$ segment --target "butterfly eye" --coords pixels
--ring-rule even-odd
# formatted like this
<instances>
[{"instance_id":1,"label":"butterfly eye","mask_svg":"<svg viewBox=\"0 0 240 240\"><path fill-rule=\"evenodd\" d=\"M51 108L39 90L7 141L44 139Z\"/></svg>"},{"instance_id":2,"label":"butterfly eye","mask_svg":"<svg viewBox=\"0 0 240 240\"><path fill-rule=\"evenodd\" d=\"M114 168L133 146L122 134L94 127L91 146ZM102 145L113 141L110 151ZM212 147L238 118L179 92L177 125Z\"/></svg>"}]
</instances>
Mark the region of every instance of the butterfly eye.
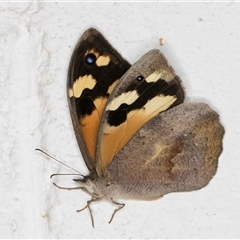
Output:
<instances>
[{"instance_id":1,"label":"butterfly eye","mask_svg":"<svg viewBox=\"0 0 240 240\"><path fill-rule=\"evenodd\" d=\"M140 82L145 79L144 78L142 75L141 75L139 76L135 79L139 82Z\"/></svg>"},{"instance_id":2,"label":"butterfly eye","mask_svg":"<svg viewBox=\"0 0 240 240\"><path fill-rule=\"evenodd\" d=\"M96 56L92 53L88 54L87 53L85 60L88 65L93 65L96 61Z\"/></svg>"}]
</instances>

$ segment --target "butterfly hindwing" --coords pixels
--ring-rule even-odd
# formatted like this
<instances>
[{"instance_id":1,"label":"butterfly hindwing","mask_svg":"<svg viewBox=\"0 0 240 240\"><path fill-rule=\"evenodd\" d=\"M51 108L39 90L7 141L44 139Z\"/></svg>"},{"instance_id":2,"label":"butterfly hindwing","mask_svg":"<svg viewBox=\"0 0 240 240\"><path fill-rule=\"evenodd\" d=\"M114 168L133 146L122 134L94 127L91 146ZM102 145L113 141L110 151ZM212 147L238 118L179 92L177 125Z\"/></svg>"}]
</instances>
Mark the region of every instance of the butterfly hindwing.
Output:
<instances>
[{"instance_id":1,"label":"butterfly hindwing","mask_svg":"<svg viewBox=\"0 0 240 240\"><path fill-rule=\"evenodd\" d=\"M153 118L142 127L114 158L113 162L109 165L108 169L111 175L121 188L119 190L123 196L127 193L128 198L133 199L152 200L171 192L191 191L199 189L205 186L212 178L217 170L218 158L222 151L222 140L224 132L223 126L219 122L219 117L217 113L210 108L207 104L201 103L183 103Z\"/></svg>"},{"instance_id":2,"label":"butterfly hindwing","mask_svg":"<svg viewBox=\"0 0 240 240\"><path fill-rule=\"evenodd\" d=\"M85 162L89 170L95 169L95 158L96 144L100 121L105 105L112 91L122 75L123 75L130 66L130 64L125 60L120 55L96 29L88 29L81 37L74 50L71 59L69 67L67 87L68 93L68 99L70 110L75 132L79 146L84 157Z\"/></svg>"},{"instance_id":3,"label":"butterfly hindwing","mask_svg":"<svg viewBox=\"0 0 240 240\"><path fill-rule=\"evenodd\" d=\"M106 108L103 115L98 138L97 161L97 171L99 175L103 175L112 160L123 147L144 124L159 113L164 111L183 102L185 95L181 81L172 68L167 62L167 60L159 50L151 50L138 61L125 73L112 93L106 105Z\"/></svg>"}]
</instances>

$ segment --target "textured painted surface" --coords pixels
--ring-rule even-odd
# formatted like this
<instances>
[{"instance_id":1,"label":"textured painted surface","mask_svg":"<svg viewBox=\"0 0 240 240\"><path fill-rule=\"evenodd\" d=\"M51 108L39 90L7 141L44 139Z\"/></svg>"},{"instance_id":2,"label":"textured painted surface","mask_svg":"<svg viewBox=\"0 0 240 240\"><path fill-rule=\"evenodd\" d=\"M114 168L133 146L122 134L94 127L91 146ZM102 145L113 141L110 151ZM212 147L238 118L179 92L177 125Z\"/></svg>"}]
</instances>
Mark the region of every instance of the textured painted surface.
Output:
<instances>
[{"instance_id":1,"label":"textured painted surface","mask_svg":"<svg viewBox=\"0 0 240 240\"><path fill-rule=\"evenodd\" d=\"M239 3L184 3L180 4L154 3L0 3L0 157L0 234L1 238L150 238L188 238L192 237L205 238L239 238L240 201L239 121L240 123L239 104L240 49L239 45L240 31L238 22L240 11ZM89 197L80 191L66 191L55 188L49 176L53 173L72 172L33 150L40 147L86 174L87 170L82 161L75 138L67 105L66 90L67 69L72 51L80 35L89 27L94 27L101 31L118 51L132 63L152 48L160 48L183 81L186 87L188 99L209 103L221 115L221 121L225 127L224 150L219 160L219 166L217 174L207 187L197 192L170 194L157 201L149 202L128 201L125 208L118 213L111 224L107 223L114 207L106 202L97 203L92 205L96 228L92 229L88 211L75 213L84 206ZM55 180L62 186L75 186L70 177L57 177ZM159 45L159 38L164 38L164 46Z\"/></svg>"}]
</instances>

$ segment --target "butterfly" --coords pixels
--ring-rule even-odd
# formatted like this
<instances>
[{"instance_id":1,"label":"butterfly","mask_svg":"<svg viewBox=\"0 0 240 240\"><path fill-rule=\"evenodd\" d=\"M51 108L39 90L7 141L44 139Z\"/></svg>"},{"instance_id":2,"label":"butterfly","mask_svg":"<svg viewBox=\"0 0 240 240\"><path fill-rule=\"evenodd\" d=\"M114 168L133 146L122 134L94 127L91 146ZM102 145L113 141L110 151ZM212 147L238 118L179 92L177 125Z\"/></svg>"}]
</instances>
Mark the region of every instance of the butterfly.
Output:
<instances>
[{"instance_id":1,"label":"butterfly","mask_svg":"<svg viewBox=\"0 0 240 240\"><path fill-rule=\"evenodd\" d=\"M222 141L225 130L219 121L219 115L204 103L185 103L185 91L181 80L175 73L163 54L157 49L151 50L131 66L96 29L91 28L83 33L74 50L69 65L67 85L67 93L70 112L77 141L87 167L89 171L88 175L75 180L83 191L89 194L92 198L82 210L88 208L91 216L92 226L94 226L93 216L90 206L92 202L106 199L117 206L109 222L111 222L116 212L124 207L124 203L119 202L119 199L154 200L160 198L169 193L197 190L207 185L216 172L219 157L222 151Z\"/></svg>"}]
</instances>

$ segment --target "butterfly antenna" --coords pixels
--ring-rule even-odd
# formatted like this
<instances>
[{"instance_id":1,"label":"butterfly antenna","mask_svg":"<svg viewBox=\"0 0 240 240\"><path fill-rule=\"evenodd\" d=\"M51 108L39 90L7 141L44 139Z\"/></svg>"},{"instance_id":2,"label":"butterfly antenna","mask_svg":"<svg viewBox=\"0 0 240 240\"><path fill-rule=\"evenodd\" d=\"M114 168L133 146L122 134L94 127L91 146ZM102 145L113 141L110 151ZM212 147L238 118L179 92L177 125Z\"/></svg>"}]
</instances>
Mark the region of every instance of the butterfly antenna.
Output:
<instances>
[{"instance_id":1,"label":"butterfly antenna","mask_svg":"<svg viewBox=\"0 0 240 240\"><path fill-rule=\"evenodd\" d=\"M79 174L83 177L84 177L79 171L73 168L57 159L44 151L38 148L34 149L37 151L39 151L51 158L61 164L68 168L69 168L74 171L78 173L79 176ZM57 174L52 174L50 178L51 178ZM61 174L64 175L74 175L72 174ZM60 175L59 173L58 175Z\"/></svg>"},{"instance_id":2,"label":"butterfly antenna","mask_svg":"<svg viewBox=\"0 0 240 240\"><path fill-rule=\"evenodd\" d=\"M57 174L53 174L49 177L51 178L56 176L60 176L58 175L63 176L71 176L75 175L79 176L79 174L69 174L55 173ZM83 177L82 173L81 176ZM74 179L73 178L73 180L74 180Z\"/></svg>"}]
</instances>

